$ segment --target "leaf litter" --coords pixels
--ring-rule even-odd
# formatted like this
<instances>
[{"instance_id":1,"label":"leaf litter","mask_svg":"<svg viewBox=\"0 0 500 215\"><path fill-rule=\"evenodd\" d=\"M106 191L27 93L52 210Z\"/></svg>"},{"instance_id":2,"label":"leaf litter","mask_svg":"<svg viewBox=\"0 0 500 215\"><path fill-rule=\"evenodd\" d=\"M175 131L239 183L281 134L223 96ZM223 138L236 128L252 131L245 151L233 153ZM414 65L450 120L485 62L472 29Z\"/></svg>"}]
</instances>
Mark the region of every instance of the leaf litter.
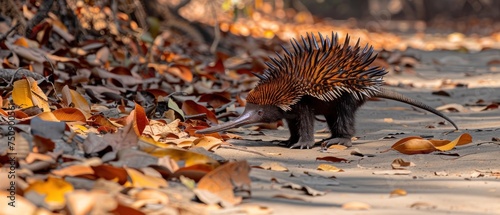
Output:
<instances>
[{"instance_id":1,"label":"leaf litter","mask_svg":"<svg viewBox=\"0 0 500 215\"><path fill-rule=\"evenodd\" d=\"M2 97L0 101L2 125L13 115L16 125L29 125L30 132L16 127L15 136L19 178L19 192L15 197L22 214L33 214L35 210L39 212L65 212L74 214L135 213L155 212L151 207L159 204L165 210L189 210L200 206L189 198L172 198L173 186L181 181L192 186L185 190L208 205L235 206L242 202L243 197L235 194L234 190L246 192L248 198L251 181L249 177L250 167L245 161L231 161L216 159L193 150L198 147L213 152L228 140L243 137L233 134L194 135L194 131L214 125L240 112L245 103L245 95L258 80L250 73L262 70L262 65L281 42L301 33L283 29L275 31L256 29L251 37L243 37L250 28L238 21L224 31L231 33L222 45L236 50L230 57L221 51L214 53L217 58L208 57L206 44L193 45L193 40L186 43L171 36L171 32L160 32L149 40L139 35L144 33L126 13L118 13L122 23L120 30L128 33L122 35L110 30L101 38L77 40L57 17L53 15L34 27L35 37L26 37L16 34L6 37L1 48L7 55L3 56L2 74L12 74L7 78L2 78L1 85ZM318 26L306 26L312 30L335 29L342 34L349 32L362 38L379 38L371 43L377 49L385 49L388 55L379 57L375 63L385 66L390 71L411 73L413 68L420 63L420 59L391 50L404 48L396 35L371 33L356 29L335 28L322 24ZM465 134L453 141L429 140L416 137L407 138L393 145L394 149L406 154L429 153L436 151L448 151L472 141L472 136ZM472 107L460 104L452 104L438 109L458 112L495 111L498 107L497 101L487 100ZM409 174L409 170L400 169L412 166L405 161L395 161L392 165L395 171L375 171L374 174ZM86 188L72 179L86 180L116 188L117 192L107 192L94 188ZM90 6L78 9L79 15L87 17L90 13L105 13L111 10L108 6ZM437 65L468 64L468 60L451 56L435 60ZM302 190L313 197L326 194L307 186L287 184L289 188ZM350 202L341 206L345 209L366 210L372 206L358 202ZM283 127L282 123L256 125L253 129L258 132L262 129L278 129ZM315 157L323 161L349 163L350 159L331 156ZM330 172L344 172L341 168L321 163L317 169ZM414 48L450 48L431 41L426 46L413 43ZM471 172L471 178L489 175L498 177L498 171ZM452 34L448 39L456 44L464 41L464 35ZM437 90L434 94L446 97L455 96L444 90ZM271 170L279 171L288 168L272 164ZM20 69L30 72L23 76L13 75ZM256 211L269 213L268 207L258 206ZM33 15L31 10L25 10L26 21ZM394 124L394 118L383 118L387 124ZM374 157L356 151L353 156ZM496 66L498 60L492 59L487 65ZM330 149L345 150L343 146L331 146ZM5 157L8 150L2 149L0 156ZM224 21L220 24L222 29L229 24ZM7 162L1 162L2 168L7 168ZM0 213L10 214L1 207ZM395 191L396 195L402 195L402 191Z\"/></svg>"}]
</instances>

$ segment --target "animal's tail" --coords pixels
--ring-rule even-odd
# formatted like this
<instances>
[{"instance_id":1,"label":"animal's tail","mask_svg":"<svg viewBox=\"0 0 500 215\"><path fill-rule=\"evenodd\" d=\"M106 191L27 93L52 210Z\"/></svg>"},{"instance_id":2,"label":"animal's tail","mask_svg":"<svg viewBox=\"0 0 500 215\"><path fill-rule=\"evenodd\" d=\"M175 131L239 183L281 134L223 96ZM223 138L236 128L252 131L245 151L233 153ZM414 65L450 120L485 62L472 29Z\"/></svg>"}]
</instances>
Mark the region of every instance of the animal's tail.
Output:
<instances>
[{"instance_id":1,"label":"animal's tail","mask_svg":"<svg viewBox=\"0 0 500 215\"><path fill-rule=\"evenodd\" d=\"M457 130L458 130L458 126L449 118L437 110L421 102L407 97L399 93L389 90L382 88L380 88L380 93L377 94L377 97L389 99L405 103L423 109L439 116L451 123L455 128Z\"/></svg>"}]
</instances>

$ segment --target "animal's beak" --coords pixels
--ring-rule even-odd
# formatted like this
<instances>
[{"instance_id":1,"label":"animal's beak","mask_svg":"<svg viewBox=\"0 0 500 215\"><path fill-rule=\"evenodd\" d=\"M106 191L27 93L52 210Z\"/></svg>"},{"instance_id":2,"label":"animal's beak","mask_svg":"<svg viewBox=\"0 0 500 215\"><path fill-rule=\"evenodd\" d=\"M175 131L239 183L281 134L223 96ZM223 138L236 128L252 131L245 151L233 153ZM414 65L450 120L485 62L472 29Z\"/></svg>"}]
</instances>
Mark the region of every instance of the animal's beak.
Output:
<instances>
[{"instance_id":1,"label":"animal's beak","mask_svg":"<svg viewBox=\"0 0 500 215\"><path fill-rule=\"evenodd\" d=\"M217 132L226 130L232 128L238 127L244 125L255 123L259 122L259 117L256 111L249 111L245 110L239 117L231 121L221 124L208 128L200 130L198 130L194 133L200 134L204 134Z\"/></svg>"}]
</instances>

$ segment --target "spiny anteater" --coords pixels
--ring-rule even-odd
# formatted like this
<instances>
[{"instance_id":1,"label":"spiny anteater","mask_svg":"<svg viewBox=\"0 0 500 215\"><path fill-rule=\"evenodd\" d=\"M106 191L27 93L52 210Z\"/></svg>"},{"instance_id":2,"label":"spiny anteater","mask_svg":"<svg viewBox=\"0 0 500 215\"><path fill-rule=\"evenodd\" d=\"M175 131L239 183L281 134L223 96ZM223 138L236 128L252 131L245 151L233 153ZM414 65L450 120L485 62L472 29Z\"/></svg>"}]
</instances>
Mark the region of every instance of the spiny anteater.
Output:
<instances>
[{"instance_id":1,"label":"spiny anteater","mask_svg":"<svg viewBox=\"0 0 500 215\"><path fill-rule=\"evenodd\" d=\"M457 129L456 124L450 119L430 106L404 96L398 93L382 88L383 76L387 73L384 68L368 66L377 58L372 47L367 45L361 50L358 40L355 46L349 46L349 36L347 36L343 45L339 43L337 34L332 34L331 39L318 34L320 45L313 33L301 38L303 45L294 39L290 41L293 48L293 52L282 46L285 53L284 57L276 52L278 58L271 58L272 62L266 63L269 68L265 70L263 74L255 74L260 80L257 86L248 94L246 107L242 115L232 121L209 128L199 130L195 133L202 134L216 132L248 124L260 122L273 122L284 118L288 125L291 137L285 143L292 148L308 148L314 146L314 115L324 115L332 135L323 145L342 144L350 147L352 138L355 132L354 126L355 112L370 97L378 97L390 99L406 103L423 109L433 113L447 120Z\"/></svg>"}]
</instances>

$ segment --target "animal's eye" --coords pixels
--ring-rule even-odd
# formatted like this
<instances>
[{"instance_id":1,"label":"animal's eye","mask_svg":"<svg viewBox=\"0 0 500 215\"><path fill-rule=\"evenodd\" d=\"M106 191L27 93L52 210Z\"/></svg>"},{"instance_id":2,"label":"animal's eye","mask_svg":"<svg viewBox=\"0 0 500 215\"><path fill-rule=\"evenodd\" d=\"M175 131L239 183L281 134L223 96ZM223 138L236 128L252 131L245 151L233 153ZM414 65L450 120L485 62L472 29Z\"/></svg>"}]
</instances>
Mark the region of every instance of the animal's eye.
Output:
<instances>
[{"instance_id":1,"label":"animal's eye","mask_svg":"<svg viewBox=\"0 0 500 215\"><path fill-rule=\"evenodd\" d=\"M258 113L259 116L262 116L263 115L263 111L261 110L259 110Z\"/></svg>"}]
</instances>

